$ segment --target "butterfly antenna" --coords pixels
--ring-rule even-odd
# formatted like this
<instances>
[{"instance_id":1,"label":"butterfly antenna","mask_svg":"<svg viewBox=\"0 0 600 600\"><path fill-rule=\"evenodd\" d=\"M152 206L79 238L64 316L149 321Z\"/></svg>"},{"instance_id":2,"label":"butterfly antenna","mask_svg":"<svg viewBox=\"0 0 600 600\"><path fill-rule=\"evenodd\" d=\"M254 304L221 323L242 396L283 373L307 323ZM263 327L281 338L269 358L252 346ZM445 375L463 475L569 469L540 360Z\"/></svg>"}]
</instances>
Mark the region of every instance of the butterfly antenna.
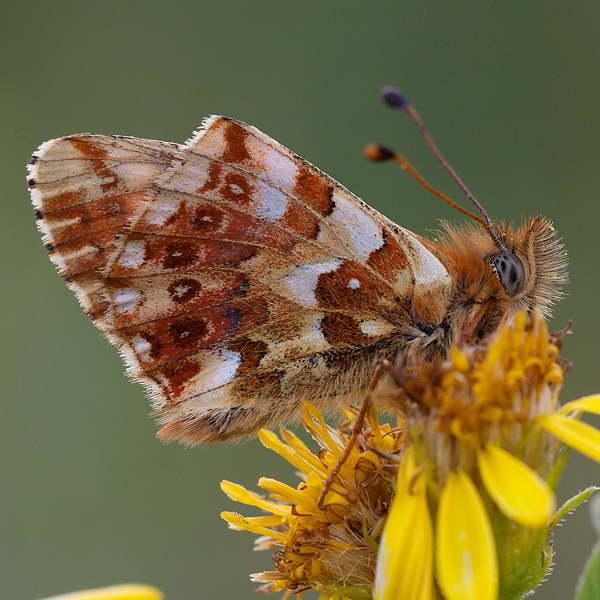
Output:
<instances>
[{"instance_id":1,"label":"butterfly antenna","mask_svg":"<svg viewBox=\"0 0 600 600\"><path fill-rule=\"evenodd\" d=\"M388 106L406 113L413 120L430 149L434 155L481 214L482 219L460 207L451 200L427 184L424 180L408 162L404 157L383 147L379 147L381 158L375 158L374 145L365 149L365 155L372 160L382 160L393 159L398 162L427 189L461 212L470 216L482 224L497 245L499 249L506 250L506 246L483 207L472 194L443 156L433 141L417 111L400 89L393 87L386 87L381 92L381 97ZM369 154L366 153L369 148Z\"/></svg>"},{"instance_id":2,"label":"butterfly antenna","mask_svg":"<svg viewBox=\"0 0 600 600\"><path fill-rule=\"evenodd\" d=\"M402 168L406 170L426 189L457 210L480 223L485 229L489 231L489 227L486 221L475 214L465 209L456 203L447 196L440 192L428 183L408 161L405 157L397 153L386 147L376 144L368 144L363 151L364 156L369 160L376 162L390 160L394 160L400 164Z\"/></svg>"}]
</instances>

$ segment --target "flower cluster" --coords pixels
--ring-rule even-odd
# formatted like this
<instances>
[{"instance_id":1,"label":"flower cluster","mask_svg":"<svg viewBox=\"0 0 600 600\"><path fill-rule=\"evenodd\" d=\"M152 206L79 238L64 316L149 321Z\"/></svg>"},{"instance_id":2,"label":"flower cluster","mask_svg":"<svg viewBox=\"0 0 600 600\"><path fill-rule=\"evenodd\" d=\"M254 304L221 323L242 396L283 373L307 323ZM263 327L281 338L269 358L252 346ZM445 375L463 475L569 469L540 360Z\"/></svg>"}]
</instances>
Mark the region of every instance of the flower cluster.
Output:
<instances>
[{"instance_id":1,"label":"flower cluster","mask_svg":"<svg viewBox=\"0 0 600 600\"><path fill-rule=\"evenodd\" d=\"M562 441L600 462L600 432L577 420L581 411L600 413L600 396L590 396L559 407L558 396L566 367L559 359L560 336L551 336L541 316L519 314L512 322L503 324L488 344L452 349L448 359L407 367L395 374L401 386L381 393L378 400L393 407L398 415L398 426L380 425L373 406L358 440L320 508L317 502L326 480L349 441L352 424L346 424L337 431L326 425L317 409L306 403L304 425L322 449L316 455L295 436L282 428L283 443L271 432L261 432L261 441L287 459L304 477L297 489L269 479L261 479L258 485L272 495L267 499L226 481L222 488L232 498L267 511L270 515L247 518L231 512L222 514L232 527L259 533L258 548L275 548L275 571L255 575L253 580L265 582L263 591L288 590L284 596L310 589L322 592L322 598L429 600L439 596L448 600L504 600L520 598L541 583L551 563L552 551L547 537L560 518L592 494L592 487L555 513L554 489L566 456L559 453Z\"/></svg>"},{"instance_id":2,"label":"flower cluster","mask_svg":"<svg viewBox=\"0 0 600 600\"><path fill-rule=\"evenodd\" d=\"M342 455L351 433L351 422L336 430L326 425L320 413L311 404L304 404L304 425L322 448L316 455L296 436L287 429L281 428L282 441L271 432L261 431L260 438L265 445L284 457L302 474L303 480L297 489L265 477L259 481L259 486L277 499L271 500L250 492L238 485L224 481L222 489L233 499L267 511L271 515L246 518L230 511L221 514L234 529L247 529L262 536L257 540L257 549L279 547L275 554L275 571L256 574L252 580L263 582L262 591L288 590L286 597L292 593L312 589L322 592L325 598L341 596L364 598L374 579L377 557L377 543L390 505L398 462L387 460L382 456L396 456L403 444L402 428L392 428L389 424L379 425L374 408L368 415L362 432L324 500L322 510L318 504L324 482Z\"/></svg>"}]
</instances>

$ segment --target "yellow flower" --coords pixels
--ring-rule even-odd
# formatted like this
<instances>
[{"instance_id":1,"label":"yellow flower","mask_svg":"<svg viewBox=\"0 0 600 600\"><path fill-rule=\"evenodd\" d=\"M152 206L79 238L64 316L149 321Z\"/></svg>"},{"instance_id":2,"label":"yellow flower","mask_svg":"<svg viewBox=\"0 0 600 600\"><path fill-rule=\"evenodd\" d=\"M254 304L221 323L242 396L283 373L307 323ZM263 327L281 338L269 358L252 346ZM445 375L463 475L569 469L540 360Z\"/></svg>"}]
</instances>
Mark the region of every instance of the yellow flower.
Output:
<instances>
[{"instance_id":1,"label":"yellow flower","mask_svg":"<svg viewBox=\"0 0 600 600\"><path fill-rule=\"evenodd\" d=\"M102 588L85 590L54 596L44 600L163 600L164 597L161 591L151 586L140 584L122 584Z\"/></svg>"},{"instance_id":2,"label":"yellow flower","mask_svg":"<svg viewBox=\"0 0 600 600\"><path fill-rule=\"evenodd\" d=\"M580 494L556 512L553 490L567 455L558 455L563 441L600 461L600 432L576 419L583 410L600 414L600 396L591 396L559 407L558 397L565 369L559 359L560 335L551 335L540 315L518 315L513 322L503 324L489 343L451 349L448 359L406 367L396 374L403 387L381 391L379 399L397 410L398 427L379 423L375 408L371 406L364 427L320 508L318 503L324 484L348 445L352 421L335 430L325 424L320 413L309 403L304 404L304 426L322 449L316 454L288 430L281 428L281 439L267 430L259 433L263 444L280 454L300 472L303 481L296 487L263 477L258 484L268 495L259 495L227 481L221 487L233 499L266 512L262 516L245 517L233 512L221 513L233 529L252 531L259 536L256 549L275 549L275 570L253 575L266 592L285 590L283 599L308 590L320 591L322 600L516 600L536 587L545 576L553 558L549 535L559 520L592 494L594 487Z\"/></svg>"},{"instance_id":3,"label":"yellow flower","mask_svg":"<svg viewBox=\"0 0 600 600\"><path fill-rule=\"evenodd\" d=\"M249 518L230 512L221 513L232 528L249 530L261 536L257 541L257 549L277 548L275 555L275 571L252 575L254 581L263 582L262 591L287 590L284 599L294 592L301 594L305 589L322 592L322 598L370 598L377 558L377 544L391 499L398 464L381 457L396 454L402 443L402 429L392 429L389 424L379 425L376 412L372 408L357 443L325 498L323 509L319 508L318 501L328 475L336 465L346 446L351 432L351 423L334 430L325 424L321 415L312 405L305 403L303 425L322 448L318 455L309 450L301 440L288 430L281 428L282 442L273 432L261 431L260 438L265 445L284 457L302 474L303 481L295 488L271 479L261 478L258 485L269 494L268 498L251 492L236 484L224 480L222 488L232 499L258 508L271 514Z\"/></svg>"},{"instance_id":4,"label":"yellow flower","mask_svg":"<svg viewBox=\"0 0 600 600\"><path fill-rule=\"evenodd\" d=\"M396 490L392 506L388 514L380 545L374 593L375 598L412 598L420 600L430 600L433 596L433 529L426 496L426 483L423 473L417 469L413 448L409 448L405 455L398 473ZM407 550L404 554L394 551L398 546Z\"/></svg>"},{"instance_id":5,"label":"yellow flower","mask_svg":"<svg viewBox=\"0 0 600 600\"><path fill-rule=\"evenodd\" d=\"M513 322L502 325L489 344L468 348L453 348L448 359L404 368L399 377L404 386L397 393L397 406L406 419L405 442L409 448L402 461L414 460L413 478L407 482L398 477L398 487L384 531L378 559L402 569L400 557L433 553L431 540L407 536L405 529L411 523L393 519L397 504L406 504L405 495L410 493L430 510L435 526L435 579L445 600L504 600L520 598L539 584L550 566L552 553L547 537L556 523L553 489L563 464L558 461L561 440L600 461L600 432L574 419L579 411L600 412L600 396L593 396L558 407L558 395L563 378L563 369L558 358L560 338L550 335L542 318L536 314L529 320L520 313ZM381 567L375 586L375 600L413 600L433 597L423 587L413 592L397 593L397 576Z\"/></svg>"}]
</instances>

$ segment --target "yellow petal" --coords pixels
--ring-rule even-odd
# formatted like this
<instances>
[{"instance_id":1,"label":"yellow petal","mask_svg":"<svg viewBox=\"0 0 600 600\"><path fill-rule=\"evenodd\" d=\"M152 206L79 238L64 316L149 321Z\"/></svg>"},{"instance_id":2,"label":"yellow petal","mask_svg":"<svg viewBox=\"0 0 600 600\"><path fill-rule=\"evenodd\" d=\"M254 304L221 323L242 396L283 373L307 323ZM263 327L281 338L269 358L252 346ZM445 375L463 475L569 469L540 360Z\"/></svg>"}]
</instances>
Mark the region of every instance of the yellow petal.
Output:
<instances>
[{"instance_id":1,"label":"yellow petal","mask_svg":"<svg viewBox=\"0 0 600 600\"><path fill-rule=\"evenodd\" d=\"M260 516L251 518L252 522L260 526L271 528L280 526L286 523L286 519L276 515L271 515L267 516Z\"/></svg>"},{"instance_id":2,"label":"yellow petal","mask_svg":"<svg viewBox=\"0 0 600 600\"><path fill-rule=\"evenodd\" d=\"M345 442L339 433L332 428L326 425L322 415L318 409L309 402L303 402L303 423L305 427L321 447L332 453L337 461L343 452L345 447Z\"/></svg>"},{"instance_id":3,"label":"yellow petal","mask_svg":"<svg viewBox=\"0 0 600 600\"><path fill-rule=\"evenodd\" d=\"M289 533L280 532L263 527L251 521L252 520L242 516L237 513L226 511L221 512L221 517L228 522L233 529L240 530L247 530L259 535L264 535L285 541L288 541L289 537Z\"/></svg>"},{"instance_id":4,"label":"yellow petal","mask_svg":"<svg viewBox=\"0 0 600 600\"><path fill-rule=\"evenodd\" d=\"M289 514L289 507L270 501L253 492L248 491L241 485L225 480L221 481L221 488L232 500L260 508L281 516Z\"/></svg>"},{"instance_id":5,"label":"yellow petal","mask_svg":"<svg viewBox=\"0 0 600 600\"><path fill-rule=\"evenodd\" d=\"M313 498L312 498L310 493L304 493L286 484L270 478L263 477L258 480L258 486L267 491L280 497L286 501L299 506L305 506L312 503Z\"/></svg>"},{"instance_id":6,"label":"yellow petal","mask_svg":"<svg viewBox=\"0 0 600 600\"><path fill-rule=\"evenodd\" d=\"M162 600L164 596L161 591L151 586L140 584L122 584L101 588L86 590L54 596L44 600Z\"/></svg>"},{"instance_id":7,"label":"yellow petal","mask_svg":"<svg viewBox=\"0 0 600 600\"><path fill-rule=\"evenodd\" d=\"M484 484L487 491L502 513L511 520L522 525L533 528L545 527L556 508L553 491L547 483L532 469L510 453L500 447L489 444L482 450L478 450L477 454L479 470Z\"/></svg>"},{"instance_id":8,"label":"yellow petal","mask_svg":"<svg viewBox=\"0 0 600 600\"><path fill-rule=\"evenodd\" d=\"M370 450L363 452L360 456L361 459L366 459L373 463L378 470L381 466L381 462L379 456L374 452ZM381 446L380 446L376 446L374 447L381 448Z\"/></svg>"},{"instance_id":9,"label":"yellow petal","mask_svg":"<svg viewBox=\"0 0 600 600\"><path fill-rule=\"evenodd\" d=\"M570 446L596 461L600 463L600 431L588 424L556 414L550 415L546 414L535 417L535 421L542 427L555 435Z\"/></svg>"},{"instance_id":10,"label":"yellow petal","mask_svg":"<svg viewBox=\"0 0 600 600\"><path fill-rule=\"evenodd\" d=\"M289 446L301 456L310 464L312 465L314 471L326 474L323 465L314 452L310 451L306 445L293 433L283 427L280 428L282 437L287 444Z\"/></svg>"},{"instance_id":11,"label":"yellow petal","mask_svg":"<svg viewBox=\"0 0 600 600\"><path fill-rule=\"evenodd\" d=\"M385 524L379 548L374 591L374 600L431 600L433 596L433 529L426 497L426 484L424 475L417 470L412 448L405 453L398 473L397 486Z\"/></svg>"},{"instance_id":12,"label":"yellow petal","mask_svg":"<svg viewBox=\"0 0 600 600\"><path fill-rule=\"evenodd\" d=\"M383 448L384 446L382 434L379 425L377 409L374 403L370 402L365 418L367 423L371 426L371 434L373 437L373 441L371 442L375 447L379 448Z\"/></svg>"},{"instance_id":13,"label":"yellow petal","mask_svg":"<svg viewBox=\"0 0 600 600\"><path fill-rule=\"evenodd\" d=\"M446 600L496 600L498 592L498 566L494 538L489 519L482 500L472 481L464 471L460 470L451 473L441 494L438 508L436 528L436 575Z\"/></svg>"},{"instance_id":14,"label":"yellow petal","mask_svg":"<svg viewBox=\"0 0 600 600\"><path fill-rule=\"evenodd\" d=\"M577 411L583 411L595 414L600 414L600 395L590 395L567 403L559 409L558 414L565 414Z\"/></svg>"},{"instance_id":15,"label":"yellow petal","mask_svg":"<svg viewBox=\"0 0 600 600\"><path fill-rule=\"evenodd\" d=\"M467 373L471 370L471 366L467 357L465 353L460 350L457 346L452 346L450 353L451 359L454 364L454 369L459 371L462 373Z\"/></svg>"},{"instance_id":16,"label":"yellow petal","mask_svg":"<svg viewBox=\"0 0 600 600\"><path fill-rule=\"evenodd\" d=\"M261 430L259 433L259 438L264 445L280 455L292 465L305 474L311 473L315 470L313 465L309 463L293 449L282 442L273 432L266 430Z\"/></svg>"},{"instance_id":17,"label":"yellow petal","mask_svg":"<svg viewBox=\"0 0 600 600\"><path fill-rule=\"evenodd\" d=\"M316 506L324 487L323 479L315 473L310 473L306 479L306 489L303 490L303 500L302 504L305 506ZM336 491L337 489L344 490L336 482L329 490L326 495L323 504L338 504L349 505L350 503L344 496Z\"/></svg>"}]
</instances>

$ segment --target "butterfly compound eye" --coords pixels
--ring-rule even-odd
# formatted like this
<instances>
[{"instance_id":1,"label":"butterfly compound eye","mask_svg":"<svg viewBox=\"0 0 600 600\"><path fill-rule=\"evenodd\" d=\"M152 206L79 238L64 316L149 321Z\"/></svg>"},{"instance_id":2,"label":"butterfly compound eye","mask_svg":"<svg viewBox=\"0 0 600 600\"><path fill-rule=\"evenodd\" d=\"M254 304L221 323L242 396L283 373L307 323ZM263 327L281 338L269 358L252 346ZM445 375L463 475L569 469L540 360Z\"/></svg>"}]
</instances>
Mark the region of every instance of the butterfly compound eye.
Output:
<instances>
[{"instance_id":1,"label":"butterfly compound eye","mask_svg":"<svg viewBox=\"0 0 600 600\"><path fill-rule=\"evenodd\" d=\"M525 273L523 265L520 259L514 254L510 252L503 252L494 256L492 260L493 266L502 286L509 297L514 296L522 290L525 282Z\"/></svg>"}]
</instances>

